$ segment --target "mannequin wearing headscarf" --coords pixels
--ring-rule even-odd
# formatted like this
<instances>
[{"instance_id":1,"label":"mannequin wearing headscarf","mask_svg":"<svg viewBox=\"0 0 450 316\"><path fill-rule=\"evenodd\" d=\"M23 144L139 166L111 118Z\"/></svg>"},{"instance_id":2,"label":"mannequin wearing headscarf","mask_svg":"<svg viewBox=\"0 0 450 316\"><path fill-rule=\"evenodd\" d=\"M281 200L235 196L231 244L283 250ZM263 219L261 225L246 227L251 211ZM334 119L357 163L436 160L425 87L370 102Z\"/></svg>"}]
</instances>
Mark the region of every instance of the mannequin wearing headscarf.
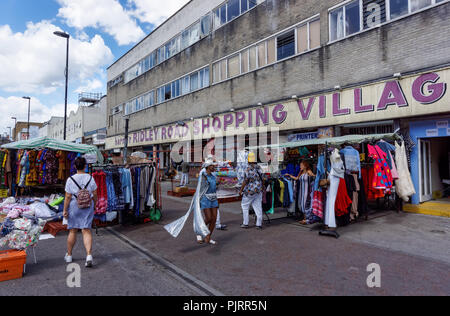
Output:
<instances>
[{"instance_id":1,"label":"mannequin wearing headscarf","mask_svg":"<svg viewBox=\"0 0 450 316\"><path fill-rule=\"evenodd\" d=\"M339 186L340 182L340 179L343 179L345 175L345 171L344 164L342 160L338 150L336 148L330 156L331 166L331 171L329 175L330 185L328 189L326 207L325 221L325 225L330 228L336 228L335 208L335 204Z\"/></svg>"},{"instance_id":2,"label":"mannequin wearing headscarf","mask_svg":"<svg viewBox=\"0 0 450 316\"><path fill-rule=\"evenodd\" d=\"M184 226L191 213L194 212L194 218L193 225L195 234L204 238L210 235L210 231L206 225L203 216L200 204L202 200L206 195L208 191L209 187L206 168L207 168L214 164L212 160L207 160L203 166L201 171L199 175L199 179L196 191L192 200L190 207L188 211L184 216L173 222L163 227L175 238L177 238Z\"/></svg>"}]
</instances>

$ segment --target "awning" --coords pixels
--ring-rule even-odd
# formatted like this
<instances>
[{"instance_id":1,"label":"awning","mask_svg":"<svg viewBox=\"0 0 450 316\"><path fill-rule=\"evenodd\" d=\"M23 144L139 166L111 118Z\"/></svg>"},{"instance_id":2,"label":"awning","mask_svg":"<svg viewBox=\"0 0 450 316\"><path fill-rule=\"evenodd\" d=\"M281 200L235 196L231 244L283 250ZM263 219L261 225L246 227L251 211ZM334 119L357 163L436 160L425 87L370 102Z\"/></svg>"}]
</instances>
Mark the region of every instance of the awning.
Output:
<instances>
[{"instance_id":1,"label":"awning","mask_svg":"<svg viewBox=\"0 0 450 316\"><path fill-rule=\"evenodd\" d=\"M46 148L54 150L59 150L79 153L86 154L93 154L97 155L98 162L103 163L104 161L103 156L100 152L96 146L82 144L78 144L66 141L53 139L45 137L38 138L11 143L2 145L1 148L8 149L41 149Z\"/></svg>"},{"instance_id":2,"label":"awning","mask_svg":"<svg viewBox=\"0 0 450 316\"><path fill-rule=\"evenodd\" d=\"M325 145L325 144L338 146L346 143L351 144L357 144L365 142L374 142L382 139L392 141L397 140L401 140L401 136L395 133L391 133L387 134L380 134L358 135L349 135L337 137L328 138L324 138L310 139L297 142L291 142L276 144L247 147L247 149L252 150L263 148L291 148L308 146L315 145Z\"/></svg>"}]
</instances>

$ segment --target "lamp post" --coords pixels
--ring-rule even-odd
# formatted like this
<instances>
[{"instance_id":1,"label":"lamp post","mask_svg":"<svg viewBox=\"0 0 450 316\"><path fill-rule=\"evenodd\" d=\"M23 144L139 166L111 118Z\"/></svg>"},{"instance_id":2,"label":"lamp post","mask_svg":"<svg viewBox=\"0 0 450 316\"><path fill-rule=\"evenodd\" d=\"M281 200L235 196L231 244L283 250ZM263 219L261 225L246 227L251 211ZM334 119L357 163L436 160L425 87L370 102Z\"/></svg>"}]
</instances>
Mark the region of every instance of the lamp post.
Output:
<instances>
[{"instance_id":1,"label":"lamp post","mask_svg":"<svg viewBox=\"0 0 450 316\"><path fill-rule=\"evenodd\" d=\"M28 113L27 130L27 141L30 137L30 109L31 97L25 96L22 98L28 100Z\"/></svg>"},{"instance_id":2,"label":"lamp post","mask_svg":"<svg viewBox=\"0 0 450 316\"><path fill-rule=\"evenodd\" d=\"M15 122L14 127L15 134L16 132L16 128L17 118L15 117L11 117L11 120L12 118ZM15 136L14 134L13 141L16 141Z\"/></svg>"},{"instance_id":3,"label":"lamp post","mask_svg":"<svg viewBox=\"0 0 450 316\"><path fill-rule=\"evenodd\" d=\"M65 79L65 99L64 120L64 140L66 140L66 134L67 114L67 101L68 85L69 55L69 43L70 35L66 33L57 31L52 34L67 39L66 57Z\"/></svg>"}]
</instances>

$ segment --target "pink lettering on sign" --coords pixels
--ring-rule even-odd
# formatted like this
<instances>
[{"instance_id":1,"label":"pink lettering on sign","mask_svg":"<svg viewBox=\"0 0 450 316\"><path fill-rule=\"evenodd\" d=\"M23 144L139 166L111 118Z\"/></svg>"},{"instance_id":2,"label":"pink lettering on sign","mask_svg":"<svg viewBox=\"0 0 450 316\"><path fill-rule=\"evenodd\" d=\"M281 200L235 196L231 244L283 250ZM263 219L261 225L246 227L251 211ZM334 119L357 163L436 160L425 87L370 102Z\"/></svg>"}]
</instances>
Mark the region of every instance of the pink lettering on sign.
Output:
<instances>
[{"instance_id":1,"label":"pink lettering on sign","mask_svg":"<svg viewBox=\"0 0 450 316\"><path fill-rule=\"evenodd\" d=\"M248 112L248 127L250 127L248 128L253 127L253 112L254 111L250 110Z\"/></svg>"},{"instance_id":2,"label":"pink lettering on sign","mask_svg":"<svg viewBox=\"0 0 450 316\"><path fill-rule=\"evenodd\" d=\"M269 123L269 112L267 107L263 108L265 109L257 109L256 112L256 125L258 128L261 124L261 121L264 125L268 125Z\"/></svg>"},{"instance_id":3,"label":"pink lettering on sign","mask_svg":"<svg viewBox=\"0 0 450 316\"><path fill-rule=\"evenodd\" d=\"M326 116L326 96L323 95L319 97L319 114L320 118L325 118Z\"/></svg>"},{"instance_id":4,"label":"pink lettering on sign","mask_svg":"<svg viewBox=\"0 0 450 316\"><path fill-rule=\"evenodd\" d=\"M155 141L159 139L158 138L159 133L157 132L159 132L159 128L154 128L154 135Z\"/></svg>"},{"instance_id":5,"label":"pink lettering on sign","mask_svg":"<svg viewBox=\"0 0 450 316\"><path fill-rule=\"evenodd\" d=\"M360 88L358 88L354 90L354 105L355 113L360 113L365 112L374 111L374 105L362 105L362 89Z\"/></svg>"},{"instance_id":6,"label":"pink lettering on sign","mask_svg":"<svg viewBox=\"0 0 450 316\"><path fill-rule=\"evenodd\" d=\"M423 104L428 104L433 103L438 101L445 95L446 91L446 83L436 83L441 78L435 73L427 73L429 74L424 74L420 76L413 82L412 89L412 94L415 100ZM424 90L427 83L432 83L427 86L428 95L426 95Z\"/></svg>"},{"instance_id":7,"label":"pink lettering on sign","mask_svg":"<svg viewBox=\"0 0 450 316\"><path fill-rule=\"evenodd\" d=\"M233 114L226 114L224 117L224 131L226 131L228 126L232 125L234 121L234 117Z\"/></svg>"},{"instance_id":8,"label":"pink lettering on sign","mask_svg":"<svg viewBox=\"0 0 450 316\"><path fill-rule=\"evenodd\" d=\"M283 104L279 104L275 106L272 113L273 120L274 120L276 124L281 124L286 120L287 116L287 112L285 111L284 110L284 106Z\"/></svg>"},{"instance_id":9,"label":"pink lettering on sign","mask_svg":"<svg viewBox=\"0 0 450 316\"><path fill-rule=\"evenodd\" d=\"M308 120L310 116L312 109L313 106L315 102L315 97L313 97L309 99L308 104L306 110L305 108L302 100L298 100L298 107L299 109L303 120Z\"/></svg>"},{"instance_id":10,"label":"pink lettering on sign","mask_svg":"<svg viewBox=\"0 0 450 316\"><path fill-rule=\"evenodd\" d=\"M133 144L134 144L138 142L138 138L136 137L138 137L137 133L133 133Z\"/></svg>"},{"instance_id":11,"label":"pink lettering on sign","mask_svg":"<svg viewBox=\"0 0 450 316\"><path fill-rule=\"evenodd\" d=\"M212 125L215 132L219 132L221 128L221 121L219 117L215 117L213 120Z\"/></svg>"},{"instance_id":12,"label":"pink lettering on sign","mask_svg":"<svg viewBox=\"0 0 450 316\"><path fill-rule=\"evenodd\" d=\"M199 135L200 131L200 122L197 120L195 120L193 125L194 127L194 135Z\"/></svg>"},{"instance_id":13,"label":"pink lettering on sign","mask_svg":"<svg viewBox=\"0 0 450 316\"><path fill-rule=\"evenodd\" d=\"M236 128L239 128L241 124L245 122L245 113L243 112L236 112Z\"/></svg>"},{"instance_id":14,"label":"pink lettering on sign","mask_svg":"<svg viewBox=\"0 0 450 316\"><path fill-rule=\"evenodd\" d=\"M341 109L340 106L340 93L334 93L333 96L333 115L335 116L346 115L350 114L350 109Z\"/></svg>"},{"instance_id":15,"label":"pink lettering on sign","mask_svg":"<svg viewBox=\"0 0 450 316\"><path fill-rule=\"evenodd\" d=\"M167 131L168 138L171 139L173 135L173 126L170 126Z\"/></svg>"},{"instance_id":16,"label":"pink lettering on sign","mask_svg":"<svg viewBox=\"0 0 450 316\"><path fill-rule=\"evenodd\" d=\"M161 134L161 139L163 140L167 139L166 133L167 133L166 127L162 127L161 133L162 135Z\"/></svg>"},{"instance_id":17,"label":"pink lettering on sign","mask_svg":"<svg viewBox=\"0 0 450 316\"><path fill-rule=\"evenodd\" d=\"M385 110L388 106L392 105L396 105L399 107L403 107L408 106L408 104L404 94L398 81L391 81L386 83L381 97L378 105L377 110Z\"/></svg>"},{"instance_id":18,"label":"pink lettering on sign","mask_svg":"<svg viewBox=\"0 0 450 316\"><path fill-rule=\"evenodd\" d=\"M208 132L210 132L210 119L208 118L207 118L205 123L205 119L202 119L202 134L204 134L206 129L208 129Z\"/></svg>"},{"instance_id":19,"label":"pink lettering on sign","mask_svg":"<svg viewBox=\"0 0 450 316\"><path fill-rule=\"evenodd\" d=\"M145 138L145 133L146 132L142 131L140 133L140 142L144 142Z\"/></svg>"}]
</instances>

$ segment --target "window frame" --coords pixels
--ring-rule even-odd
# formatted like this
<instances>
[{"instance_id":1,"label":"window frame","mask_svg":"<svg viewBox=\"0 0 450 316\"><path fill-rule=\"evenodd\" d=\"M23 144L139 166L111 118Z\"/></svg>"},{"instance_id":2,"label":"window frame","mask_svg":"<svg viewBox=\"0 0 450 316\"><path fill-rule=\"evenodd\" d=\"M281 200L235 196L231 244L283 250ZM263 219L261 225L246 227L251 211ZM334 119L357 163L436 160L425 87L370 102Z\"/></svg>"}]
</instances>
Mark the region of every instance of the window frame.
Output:
<instances>
[{"instance_id":1,"label":"window frame","mask_svg":"<svg viewBox=\"0 0 450 316\"><path fill-rule=\"evenodd\" d=\"M415 11L412 11L411 0L407 0L408 2L408 13L392 18L391 13L391 0L385 0L385 7L386 21L379 24L375 26L364 29L364 21L363 0L346 0L328 9L328 40L327 45L362 33L380 27L384 25L410 16L446 3L450 2L450 0L445 0L438 2L438 0L431 0L431 4L424 7ZM345 7L354 2L359 2L359 6L360 24L359 31L349 35L346 34L347 32L345 25L346 17L346 12ZM343 9L343 19L344 27L343 25L344 37L338 38L331 40L332 36L331 27L331 13L339 9Z\"/></svg>"},{"instance_id":2,"label":"window frame","mask_svg":"<svg viewBox=\"0 0 450 316\"><path fill-rule=\"evenodd\" d=\"M213 86L243 75L259 70L298 56L317 50L322 46L320 38L319 39L320 45L314 48L311 48L309 30L310 32L309 24L320 20L320 14L317 14L291 26L257 42L256 42L228 55L216 60L211 63L212 67L212 82L209 86ZM289 32L290 31L294 31L294 36L295 54L282 59L278 60L278 55L276 39L279 36ZM228 59L238 53L240 57L240 72L237 76L229 77L227 73L225 79L221 79L221 70L220 63L225 62L226 64L225 70L228 70ZM308 50L300 53L297 50L297 28L308 23ZM271 39L275 39L275 51L274 56L276 60L272 63L268 64L268 43ZM266 64L262 66L259 65L259 53L258 46L263 43L265 44L265 56ZM247 51L247 71L243 72L242 69L242 55ZM218 71L218 80L214 82L214 69L217 64ZM254 68L251 70L251 51L253 51L255 59L254 62Z\"/></svg>"}]
</instances>

